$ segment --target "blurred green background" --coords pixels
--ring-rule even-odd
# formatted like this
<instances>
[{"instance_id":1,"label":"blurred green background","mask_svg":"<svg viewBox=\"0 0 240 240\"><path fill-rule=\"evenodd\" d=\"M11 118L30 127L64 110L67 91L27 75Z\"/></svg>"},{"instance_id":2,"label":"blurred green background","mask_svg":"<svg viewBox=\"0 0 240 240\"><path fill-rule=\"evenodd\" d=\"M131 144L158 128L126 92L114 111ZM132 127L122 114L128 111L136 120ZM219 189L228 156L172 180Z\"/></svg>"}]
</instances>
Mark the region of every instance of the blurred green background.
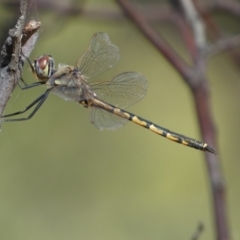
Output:
<instances>
[{"instance_id":1,"label":"blurred green background","mask_svg":"<svg viewBox=\"0 0 240 240\"><path fill-rule=\"evenodd\" d=\"M14 123L3 123L0 137L0 239L37 240L94 239L98 240L103 239L125 240L136 239L190 239L200 221L204 223L205 228L202 239L214 239L214 232L212 198L203 153L174 143L131 123L116 131L99 131L90 123L88 110L73 102L65 101L52 94L36 115L29 121ZM142 73L148 80L149 85L146 97L128 110L169 129L200 140L199 129L191 94L179 75L172 67L143 36L129 20L101 20L83 16L61 17L51 11L34 9L43 25L38 42L31 55L31 59L44 53L53 55L57 63L75 64L76 60L87 47L94 32L106 32L113 43L119 47L121 56L119 63L112 69L98 76L96 80L108 79L124 71L134 71ZM210 59L207 73L210 83L212 111L218 132L218 149L226 182L229 223L232 237L240 240L240 188L239 133L240 71L227 54L220 54ZM44 91L44 86L23 92L17 87L7 107L4 114L22 109ZM188 57L179 33L173 25L164 23L158 27L164 36L183 57ZM117 12L121 10L114 1L109 0L87 1L86 8L110 8ZM36 81L26 63L23 78L29 83ZM2 8L1 21L11 20L7 9ZM223 15L219 18L228 26L236 23Z\"/></svg>"}]
</instances>

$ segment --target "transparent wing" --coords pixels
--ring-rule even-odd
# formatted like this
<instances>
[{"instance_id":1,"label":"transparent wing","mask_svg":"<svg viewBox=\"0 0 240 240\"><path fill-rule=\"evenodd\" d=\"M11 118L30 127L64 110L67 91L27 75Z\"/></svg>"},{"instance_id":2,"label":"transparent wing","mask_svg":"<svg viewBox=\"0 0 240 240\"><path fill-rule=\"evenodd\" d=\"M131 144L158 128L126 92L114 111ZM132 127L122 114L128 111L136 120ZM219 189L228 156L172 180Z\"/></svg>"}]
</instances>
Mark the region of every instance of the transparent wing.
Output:
<instances>
[{"instance_id":1,"label":"transparent wing","mask_svg":"<svg viewBox=\"0 0 240 240\"><path fill-rule=\"evenodd\" d=\"M100 108L92 107L91 110L90 116L90 120L94 126L98 128L100 130L108 129L109 130L116 130L121 127L128 122L128 120L120 117L118 116L101 109Z\"/></svg>"},{"instance_id":2,"label":"transparent wing","mask_svg":"<svg viewBox=\"0 0 240 240\"><path fill-rule=\"evenodd\" d=\"M133 72L127 72L121 74L117 76L111 81L94 84L91 85L91 89L97 94L97 98L102 99L105 103L109 103L117 107L121 108L125 108L140 100L145 96L147 88L147 80L141 74ZM103 130L104 129L114 130L119 128L123 125L127 123L128 120L115 115L97 107L93 107L91 113L90 118L92 123L99 129Z\"/></svg>"},{"instance_id":3,"label":"transparent wing","mask_svg":"<svg viewBox=\"0 0 240 240\"><path fill-rule=\"evenodd\" d=\"M77 67L82 73L86 78L90 78L102 72L103 72L112 67L118 62L119 58L119 51L118 47L111 43L111 42L107 34L99 32L99 33L94 34L91 40L89 47L78 60L77 63Z\"/></svg>"},{"instance_id":4,"label":"transparent wing","mask_svg":"<svg viewBox=\"0 0 240 240\"><path fill-rule=\"evenodd\" d=\"M142 99L145 95L147 90L148 84L146 78L140 74L135 72L125 72L115 77L110 81L103 82L91 84L92 91L96 93L98 98L117 107L122 108L126 108Z\"/></svg>"},{"instance_id":5,"label":"transparent wing","mask_svg":"<svg viewBox=\"0 0 240 240\"><path fill-rule=\"evenodd\" d=\"M81 89L74 88L70 88L65 86L57 86L52 89L52 93L53 93L58 96L65 100L72 101L79 101L79 100L81 93Z\"/></svg>"}]
</instances>

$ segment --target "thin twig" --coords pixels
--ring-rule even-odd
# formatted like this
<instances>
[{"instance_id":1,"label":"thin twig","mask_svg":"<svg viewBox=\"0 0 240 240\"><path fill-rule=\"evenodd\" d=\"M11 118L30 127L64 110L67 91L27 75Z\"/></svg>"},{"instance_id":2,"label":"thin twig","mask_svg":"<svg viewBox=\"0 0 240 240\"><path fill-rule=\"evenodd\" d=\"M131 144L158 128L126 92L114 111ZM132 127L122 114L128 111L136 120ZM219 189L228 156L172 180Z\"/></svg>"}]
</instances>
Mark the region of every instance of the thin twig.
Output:
<instances>
[{"instance_id":1,"label":"thin twig","mask_svg":"<svg viewBox=\"0 0 240 240\"><path fill-rule=\"evenodd\" d=\"M209 55L216 54L223 51L227 50L232 49L240 45L240 34L233 36L224 39L220 39L218 40L214 43L208 46L206 54Z\"/></svg>"},{"instance_id":2,"label":"thin twig","mask_svg":"<svg viewBox=\"0 0 240 240\"><path fill-rule=\"evenodd\" d=\"M235 1L231 0L217 0L213 1L210 1L210 8L215 9L213 8L217 9L221 9L220 10L231 12L230 13L235 15L239 17L240 17L240 4L239 2L234 0Z\"/></svg>"}]
</instances>

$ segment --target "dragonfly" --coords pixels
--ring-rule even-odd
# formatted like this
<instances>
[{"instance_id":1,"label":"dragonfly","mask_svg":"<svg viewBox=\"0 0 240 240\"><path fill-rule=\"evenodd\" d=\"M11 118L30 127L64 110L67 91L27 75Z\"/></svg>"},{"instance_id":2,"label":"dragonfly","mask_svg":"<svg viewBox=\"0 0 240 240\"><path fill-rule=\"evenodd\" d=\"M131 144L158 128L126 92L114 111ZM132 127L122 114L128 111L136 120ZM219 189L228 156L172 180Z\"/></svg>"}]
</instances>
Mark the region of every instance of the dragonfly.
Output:
<instances>
[{"instance_id":1,"label":"dragonfly","mask_svg":"<svg viewBox=\"0 0 240 240\"><path fill-rule=\"evenodd\" d=\"M119 61L119 51L118 47L111 43L110 39L106 33L98 32L93 35L88 48L80 57L77 61L75 67L70 65L60 64L55 70L55 61L51 55L43 55L37 58L32 62L26 56L26 59L30 65L33 73L38 80L38 82L27 85L22 78L19 82L20 88L25 89L45 85L47 90L37 98L23 110L2 116L1 122L11 122L28 120L32 118L45 101L51 92L66 100L75 101L85 107L90 109L90 120L97 128L101 130L105 129L114 130L119 128L130 121L166 138L175 142L200 150L216 154L216 150L207 144L174 132L145 119L125 110L124 109L137 102L145 96L148 85L146 78L142 75L136 72L124 72L118 75L109 81L91 82L91 78L113 67ZM17 118L10 118L24 113L32 108L33 110L27 117Z\"/></svg>"}]
</instances>

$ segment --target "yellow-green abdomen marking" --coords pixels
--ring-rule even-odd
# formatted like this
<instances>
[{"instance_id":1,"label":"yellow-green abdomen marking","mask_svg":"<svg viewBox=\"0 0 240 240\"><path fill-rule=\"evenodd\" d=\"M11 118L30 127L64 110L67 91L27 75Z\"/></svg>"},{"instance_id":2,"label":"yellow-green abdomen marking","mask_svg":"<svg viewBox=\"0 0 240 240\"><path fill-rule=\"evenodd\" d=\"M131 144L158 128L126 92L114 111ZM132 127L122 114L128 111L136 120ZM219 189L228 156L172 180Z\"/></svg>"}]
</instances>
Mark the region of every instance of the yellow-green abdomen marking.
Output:
<instances>
[{"instance_id":1,"label":"yellow-green abdomen marking","mask_svg":"<svg viewBox=\"0 0 240 240\"><path fill-rule=\"evenodd\" d=\"M151 122L133 114L122 109L116 107L112 105L104 103L98 100L95 100L96 105L101 108L118 116L124 118L152 131L152 132L156 133L173 141L190 147L204 151L206 151L217 154L216 153L216 151L207 144L185 136L171 131L158 125Z\"/></svg>"},{"instance_id":2,"label":"yellow-green abdomen marking","mask_svg":"<svg viewBox=\"0 0 240 240\"><path fill-rule=\"evenodd\" d=\"M128 119L129 120L137 124L150 130L155 133L156 133L173 141L190 147L204 151L207 151L213 153L217 154L216 153L215 149L212 148L207 144L185 136L171 131L167 129L157 125L142 118L132 114L123 110L120 110L127 116L129 116Z\"/></svg>"}]
</instances>

